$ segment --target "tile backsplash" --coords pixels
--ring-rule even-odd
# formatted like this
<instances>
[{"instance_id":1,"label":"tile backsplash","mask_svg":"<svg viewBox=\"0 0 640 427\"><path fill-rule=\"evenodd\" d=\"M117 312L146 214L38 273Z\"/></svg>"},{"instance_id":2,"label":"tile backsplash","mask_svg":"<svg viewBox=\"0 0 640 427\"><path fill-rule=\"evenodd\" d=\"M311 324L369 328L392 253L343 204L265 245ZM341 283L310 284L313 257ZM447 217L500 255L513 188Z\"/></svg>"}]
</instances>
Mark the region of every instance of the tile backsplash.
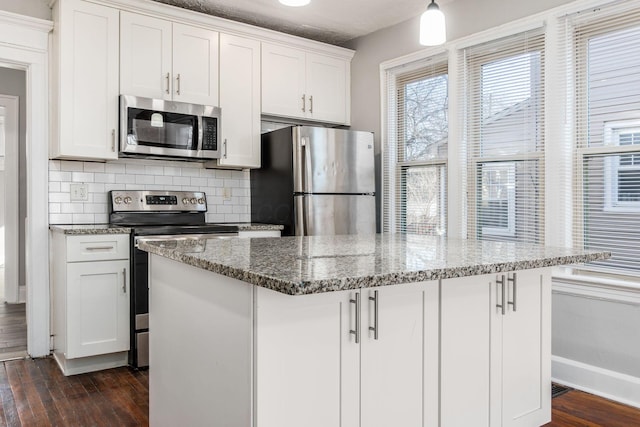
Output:
<instances>
[{"instance_id":1,"label":"tile backsplash","mask_svg":"<svg viewBox=\"0 0 640 427\"><path fill-rule=\"evenodd\" d=\"M49 224L89 224L108 223L107 192L111 190L177 190L205 192L207 197L207 222L250 222L250 184L248 171L239 171L206 169L199 163L129 159L125 159L105 163L55 160L49 160ZM88 187L88 201L71 201L70 183L85 183Z\"/></svg>"}]
</instances>

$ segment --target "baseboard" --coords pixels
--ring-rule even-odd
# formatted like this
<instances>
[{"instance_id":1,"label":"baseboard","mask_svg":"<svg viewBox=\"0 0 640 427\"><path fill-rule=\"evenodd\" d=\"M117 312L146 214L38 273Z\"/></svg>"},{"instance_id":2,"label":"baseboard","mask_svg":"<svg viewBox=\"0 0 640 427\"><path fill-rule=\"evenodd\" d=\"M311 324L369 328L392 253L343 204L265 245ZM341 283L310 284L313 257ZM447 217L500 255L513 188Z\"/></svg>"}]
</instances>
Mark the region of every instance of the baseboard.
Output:
<instances>
[{"instance_id":1,"label":"baseboard","mask_svg":"<svg viewBox=\"0 0 640 427\"><path fill-rule=\"evenodd\" d=\"M628 405L640 408L640 378L605 369L569 359L564 358L557 356L552 356L552 381L564 385L596 395Z\"/></svg>"},{"instance_id":2,"label":"baseboard","mask_svg":"<svg viewBox=\"0 0 640 427\"><path fill-rule=\"evenodd\" d=\"M93 356L71 359L66 359L63 353L54 352L53 356L55 360L65 376L73 375L108 369L124 366L128 365L128 352L113 353L104 355Z\"/></svg>"}]
</instances>

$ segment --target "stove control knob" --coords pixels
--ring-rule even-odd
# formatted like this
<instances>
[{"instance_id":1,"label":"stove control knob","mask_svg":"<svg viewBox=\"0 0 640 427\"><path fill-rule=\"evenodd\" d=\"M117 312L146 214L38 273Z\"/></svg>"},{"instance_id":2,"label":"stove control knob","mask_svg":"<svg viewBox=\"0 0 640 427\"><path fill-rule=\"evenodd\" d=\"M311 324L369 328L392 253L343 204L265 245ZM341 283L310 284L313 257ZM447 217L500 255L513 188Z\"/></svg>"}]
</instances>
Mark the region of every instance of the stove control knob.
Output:
<instances>
[{"instance_id":1,"label":"stove control knob","mask_svg":"<svg viewBox=\"0 0 640 427\"><path fill-rule=\"evenodd\" d=\"M128 196L124 198L124 203L127 204L131 204L132 200L132 198Z\"/></svg>"},{"instance_id":2,"label":"stove control knob","mask_svg":"<svg viewBox=\"0 0 640 427\"><path fill-rule=\"evenodd\" d=\"M198 204L204 204L205 202L204 198L200 198L197 200Z\"/></svg>"},{"instance_id":3,"label":"stove control knob","mask_svg":"<svg viewBox=\"0 0 640 427\"><path fill-rule=\"evenodd\" d=\"M189 199L187 198L183 198L182 201L182 203L186 205L187 204L189 204Z\"/></svg>"},{"instance_id":4,"label":"stove control knob","mask_svg":"<svg viewBox=\"0 0 640 427\"><path fill-rule=\"evenodd\" d=\"M190 202L193 204L196 204L197 203L197 199L195 198L191 198Z\"/></svg>"},{"instance_id":5,"label":"stove control knob","mask_svg":"<svg viewBox=\"0 0 640 427\"><path fill-rule=\"evenodd\" d=\"M122 197L118 196L114 199L115 204L121 204L122 202Z\"/></svg>"}]
</instances>

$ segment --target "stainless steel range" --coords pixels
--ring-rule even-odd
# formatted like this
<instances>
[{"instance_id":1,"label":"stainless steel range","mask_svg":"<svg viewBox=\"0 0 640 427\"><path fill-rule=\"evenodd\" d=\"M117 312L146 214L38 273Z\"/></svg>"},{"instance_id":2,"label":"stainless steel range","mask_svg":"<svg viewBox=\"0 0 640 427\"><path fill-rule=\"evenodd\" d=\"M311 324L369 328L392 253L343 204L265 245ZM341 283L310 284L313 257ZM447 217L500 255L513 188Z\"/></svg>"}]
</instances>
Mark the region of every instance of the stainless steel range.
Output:
<instances>
[{"instance_id":1,"label":"stainless steel range","mask_svg":"<svg viewBox=\"0 0 640 427\"><path fill-rule=\"evenodd\" d=\"M207 208L205 192L165 191L109 191L109 221L112 225L132 227L130 252L131 256L131 311L129 364L137 369L147 367L149 363L148 342L149 338L148 313L149 284L148 279L148 254L136 248L139 239L160 240L219 238L237 237L237 227L231 226L206 224L205 216Z\"/></svg>"}]
</instances>

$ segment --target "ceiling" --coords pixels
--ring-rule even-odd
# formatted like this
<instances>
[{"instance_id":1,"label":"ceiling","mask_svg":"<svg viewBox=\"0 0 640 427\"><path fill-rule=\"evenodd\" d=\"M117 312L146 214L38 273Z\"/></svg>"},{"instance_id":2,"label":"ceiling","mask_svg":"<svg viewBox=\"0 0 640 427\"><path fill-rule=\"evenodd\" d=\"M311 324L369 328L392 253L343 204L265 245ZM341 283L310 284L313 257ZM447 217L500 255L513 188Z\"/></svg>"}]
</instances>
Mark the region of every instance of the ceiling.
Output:
<instances>
[{"instance_id":1,"label":"ceiling","mask_svg":"<svg viewBox=\"0 0 640 427\"><path fill-rule=\"evenodd\" d=\"M419 15L426 9L429 0L312 0L309 5L302 7L290 7L282 5L276 0L153 0L155 1L255 25L336 45L341 45L352 39L398 23Z\"/></svg>"}]
</instances>

